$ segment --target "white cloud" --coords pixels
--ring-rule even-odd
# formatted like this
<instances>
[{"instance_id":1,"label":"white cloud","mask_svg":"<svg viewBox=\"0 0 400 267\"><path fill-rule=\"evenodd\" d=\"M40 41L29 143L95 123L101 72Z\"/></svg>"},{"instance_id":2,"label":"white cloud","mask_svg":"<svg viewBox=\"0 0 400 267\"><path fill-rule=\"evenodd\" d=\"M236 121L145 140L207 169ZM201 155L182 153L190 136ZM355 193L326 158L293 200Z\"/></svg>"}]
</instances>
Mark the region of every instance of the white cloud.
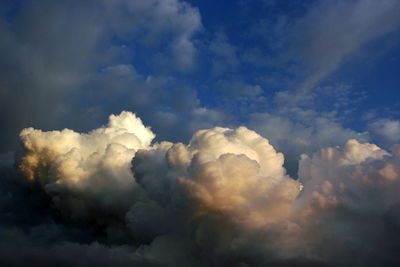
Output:
<instances>
[{"instance_id":1,"label":"white cloud","mask_svg":"<svg viewBox=\"0 0 400 267\"><path fill-rule=\"evenodd\" d=\"M325 258L325 261L339 265L380 265L384 262L395 262L392 243L399 237L392 231L392 227L399 227L397 206L400 201L398 191L400 187L399 150L396 146L391 154L375 145L367 143L363 144L350 139L343 147L329 148L324 149L317 153L311 158L305 156L301 159L299 172L300 180L305 186L297 202L297 219L304 231L303 236L307 238L315 256Z\"/></svg>"},{"instance_id":2,"label":"white cloud","mask_svg":"<svg viewBox=\"0 0 400 267\"><path fill-rule=\"evenodd\" d=\"M224 128L215 128L208 130L200 130L194 135L188 146L179 143L174 145L166 143L153 151L139 151L133 161L133 169L139 184L147 191L151 199L157 200L160 206L177 204L179 208L184 203L173 203L174 199L188 203L188 207L193 215L211 212L226 212L243 221L257 220L253 224L265 224L266 221L273 220L273 209L282 213L275 207L253 207L263 202L267 203L269 198L287 197L288 201L294 198L299 189L299 185L291 179L285 176L285 171L283 167L283 155L275 151L268 141L252 131L242 127L235 130ZM256 208L270 208L269 212L261 211ZM176 193L168 190L178 190ZM159 165L148 164L151 162ZM191 208L189 203L194 204Z\"/></svg>"},{"instance_id":3,"label":"white cloud","mask_svg":"<svg viewBox=\"0 0 400 267\"><path fill-rule=\"evenodd\" d=\"M151 142L155 136L150 129L145 127L140 119L130 112L123 112L119 115L110 115L108 125L87 133L78 133L68 129L56 131L45 132L31 128L27 128L22 131L20 136L25 152L20 164L20 169L31 181L38 181L52 198L56 206L67 216L76 219L99 221L103 219L99 214L106 216L123 216L132 203L133 199L137 198L134 191L136 186L130 170L130 162L135 153L139 149L149 148Z\"/></svg>"},{"instance_id":4,"label":"white cloud","mask_svg":"<svg viewBox=\"0 0 400 267\"><path fill-rule=\"evenodd\" d=\"M256 133L244 127L232 129L218 127L196 132L188 145L181 144L163 143L153 150L140 150L133 160L133 170L137 182L146 193L149 200L135 204L126 217L133 237L154 239L149 248L141 253L146 257L155 257L155 255L166 255L160 259L165 264L175 264L190 259L189 266L199 261L207 265L215 259L223 265L226 263L222 255L232 253L231 242L237 242L239 247L246 246L253 240L247 235L256 229L260 231L272 224L279 224L290 216L292 204L301 189L300 184L286 175L283 166L283 155L275 151L268 141ZM199 260L190 250L193 246L210 253ZM167 256L168 248L174 248L175 252ZM163 225L158 223L162 215Z\"/></svg>"},{"instance_id":5,"label":"white cloud","mask_svg":"<svg viewBox=\"0 0 400 267\"><path fill-rule=\"evenodd\" d=\"M342 146L324 148L310 157L301 155L298 181L289 177L283 165L284 157L262 136L244 127L233 129L217 127L196 132L188 144L163 142L150 146L154 135L133 113L123 112L119 116L111 115L107 126L82 134L69 130L44 132L30 128L23 130L20 136L25 149L20 168L27 177L39 183L62 214L107 228L108 241L121 240L138 244L134 254L134 260L163 265L224 266L234 264L294 266L298 264L314 265L357 266L379 265L398 262L396 246L400 227L399 191L400 187L400 148L395 145L389 153L375 145L351 139ZM305 133L301 138L318 139L320 135L287 121L287 130L295 138L297 133ZM337 134L331 124L326 127L322 120L321 136L333 136Z\"/></svg>"}]
</instances>

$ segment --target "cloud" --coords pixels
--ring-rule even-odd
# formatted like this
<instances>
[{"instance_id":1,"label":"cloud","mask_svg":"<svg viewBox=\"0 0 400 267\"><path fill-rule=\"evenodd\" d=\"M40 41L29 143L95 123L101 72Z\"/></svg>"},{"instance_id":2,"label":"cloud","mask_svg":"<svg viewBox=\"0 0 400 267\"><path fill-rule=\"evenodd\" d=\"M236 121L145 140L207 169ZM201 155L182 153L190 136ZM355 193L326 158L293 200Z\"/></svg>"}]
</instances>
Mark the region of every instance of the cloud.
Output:
<instances>
[{"instance_id":1,"label":"cloud","mask_svg":"<svg viewBox=\"0 0 400 267\"><path fill-rule=\"evenodd\" d=\"M193 7L187 2L175 0L153 0L144 2L138 1L133 1L120 0L116 1L102 1L107 15L111 17L115 29L122 40L136 40L133 38L138 37L139 43L155 48L161 49L167 39L167 53L155 53L156 55L154 62L164 68L172 68L182 72L186 72L194 68L196 63L196 48L193 42L192 37L196 32L200 31L202 27L200 14L197 8Z\"/></svg>"},{"instance_id":2,"label":"cloud","mask_svg":"<svg viewBox=\"0 0 400 267\"><path fill-rule=\"evenodd\" d=\"M234 130L226 128L217 128L197 131L187 146L182 144L161 143L155 150L139 150L133 160L133 169L137 183L146 191L149 201L135 204L127 216L129 226L134 235L143 238L143 230L149 234L147 238L156 237L151 244L150 250L146 252L152 254L160 249L164 250L170 247L179 250L173 258L165 257L166 265L192 260L189 265L197 265L193 262L199 261L203 264L211 264L214 258L221 265L229 264L230 260L224 259L224 255L234 253L230 243L238 239L238 247L249 242L247 234L255 229L262 229L270 224L279 223L290 215L292 203L300 191L300 184L286 175L283 166L283 155L275 151L268 141L256 133L243 127ZM193 251L209 251L201 259ZM162 226L156 224L162 217L164 222Z\"/></svg>"},{"instance_id":3,"label":"cloud","mask_svg":"<svg viewBox=\"0 0 400 267\"><path fill-rule=\"evenodd\" d=\"M227 36L219 32L215 37L209 44L209 51L213 54L212 65L212 70L211 68L212 75L217 76L222 74L236 69L239 65L239 61L237 53L237 48L233 45L227 40Z\"/></svg>"},{"instance_id":4,"label":"cloud","mask_svg":"<svg viewBox=\"0 0 400 267\"><path fill-rule=\"evenodd\" d=\"M368 141L370 137L367 133L359 133L351 129L343 127L340 123L335 121L335 115L331 116L329 113L321 114L311 110L297 109L288 113L255 113L250 116L249 126L267 138L277 149L285 154L286 161L285 165L292 176L296 176L298 167L298 163L301 154L305 153L310 155L324 147L342 145L349 139L355 139L363 141Z\"/></svg>"},{"instance_id":5,"label":"cloud","mask_svg":"<svg viewBox=\"0 0 400 267\"><path fill-rule=\"evenodd\" d=\"M138 112L144 120L151 122L152 128L158 135L157 141L167 140L176 142L179 141L188 141L194 132L200 129L209 128L219 125L226 126L232 125L234 121L234 117L230 114L219 108L209 107L203 107L197 97L196 90L170 77L160 76L156 77L150 76L147 77L137 76L137 73L133 72L125 76L119 76L112 74L106 74L96 82L96 88L108 94L100 97L101 101L107 101L107 107L97 106L97 116L105 114L107 110L118 111L122 108L130 109L132 105L136 107ZM120 85L119 88L123 91L119 97L114 96L115 90L110 90L115 84ZM90 111L83 111L86 116L91 117Z\"/></svg>"},{"instance_id":6,"label":"cloud","mask_svg":"<svg viewBox=\"0 0 400 267\"><path fill-rule=\"evenodd\" d=\"M178 187L181 192L182 196L176 196L181 202L186 202L183 198L187 199L188 204L192 202L195 210L189 211L193 215L211 212L225 212L235 214L238 220L254 225L263 224L273 219L273 212L284 212L275 207L268 212L250 208L254 204L268 202L269 193L272 198L288 198L288 201L295 196L300 186L294 181L285 175L285 171L283 167L283 155L276 152L267 140L246 128L242 127L235 130L224 128L216 128L208 130L201 130L196 133L187 147L182 144L163 144L158 151L139 151L133 161L133 169L136 179L154 200L158 201L160 205L174 205L173 200L169 198L175 193L167 191ZM168 168L160 173L157 167L155 173L149 162L157 162L152 157L158 158L164 154L160 169ZM275 190L277 195L272 194Z\"/></svg>"},{"instance_id":7,"label":"cloud","mask_svg":"<svg viewBox=\"0 0 400 267\"><path fill-rule=\"evenodd\" d=\"M307 91L317 85L325 78L337 70L342 64L351 59L351 57L367 44L391 33L398 31L400 24L400 20L398 14L400 11L400 3L395 0L386 0L377 2L372 0L356 0L354 1L320 1L315 3L302 18L298 19L293 28L294 43L293 48L294 53L300 57L309 67L309 73L299 88L299 91Z\"/></svg>"},{"instance_id":8,"label":"cloud","mask_svg":"<svg viewBox=\"0 0 400 267\"><path fill-rule=\"evenodd\" d=\"M216 128L198 131L187 145L164 142L150 147L154 134L132 113L124 112L117 116L111 115L107 126L82 134L69 130L44 132L30 128L24 129L20 136L25 151L19 166L23 174L34 184L38 184L51 199L54 207L60 211L65 219L104 227L108 242L133 242L141 244L135 251L138 259L164 265L183 263L193 265L196 260L210 264L211 258L198 259L197 249L209 250L212 242L207 238L208 232L219 232L226 224L231 230L215 239L223 252L209 252L216 256L231 251L222 241L235 239L234 229L258 229L270 223L275 223L289 216L292 203L300 189L300 184L286 175L283 166L283 155L276 152L266 139L242 126L234 130L226 128ZM187 246L200 246L193 251L187 250ZM177 248L175 254L170 255L170 248ZM133 166L130 172L130 161L133 157ZM197 233L193 241L193 231ZM164 221L163 225L159 224L160 219ZM149 248L144 244L151 242ZM126 238L118 238L122 234Z\"/></svg>"},{"instance_id":9,"label":"cloud","mask_svg":"<svg viewBox=\"0 0 400 267\"><path fill-rule=\"evenodd\" d=\"M198 9L183 1L174 0L160 1L128 1L124 0L110 1L64 1L58 2L42 0L34 2L24 1L17 5L0 4L5 10L0 20L0 33L3 37L0 42L0 81L1 87L0 92L1 120L5 130L0 133L2 153L16 149L17 133L23 128L31 126L47 129L66 127L86 131L97 126L103 116L112 112L119 112L128 106L145 114L153 112L153 108L145 107L141 100L154 99L158 101L158 95L165 95L165 86L153 84L152 89L145 93L148 88L145 83L147 76L153 76L154 80L166 79L159 76L191 71L195 66L197 50L194 38L194 34L202 29L201 19ZM170 97L168 101L157 102L157 106L175 106ZM188 95L196 95L192 92L178 94L183 96L181 103ZM199 105L195 96L189 106ZM122 102L121 106L113 106L118 100ZM105 80L111 82L99 86ZM164 63L156 62L160 57ZM27 109L31 112L20 112ZM13 114L12 118L5 114ZM110 101L110 105L104 105Z\"/></svg>"},{"instance_id":10,"label":"cloud","mask_svg":"<svg viewBox=\"0 0 400 267\"><path fill-rule=\"evenodd\" d=\"M373 122L369 124L369 128L373 135L381 142L385 145L392 145L398 143L400 143L400 122L396 120L385 119L381 119Z\"/></svg>"},{"instance_id":11,"label":"cloud","mask_svg":"<svg viewBox=\"0 0 400 267\"><path fill-rule=\"evenodd\" d=\"M216 265L224 265L245 263L251 266L265 265L298 266L306 265L325 266L351 265L356 266L369 266L396 263L396 242L399 231L398 206L399 200L396 193L399 187L398 148L394 148L392 154L372 144L350 140L342 147L334 147L323 149L312 157L302 156L300 163L299 178L304 187L294 180L280 178L283 170L266 168L267 172L262 171L263 158L269 158L275 167L279 166L275 152L266 153L256 161L258 153L254 155L244 147L240 148L242 155L237 155L236 141L239 135L246 141L240 145L249 144L258 152L263 143L254 142L255 133L242 128L219 135L224 130L219 128L198 132L187 147L181 144L166 144L159 150L139 152L133 161L133 167L137 175L138 183L142 185L152 200L154 214L162 214L163 218L172 218L172 222L165 221L166 228L163 234L152 232L156 237L146 253L161 253L171 246L183 253L169 259L171 263L190 260L210 264L212 258ZM200 258L191 259L190 252L193 247L208 252ZM258 166L261 180L253 179ZM149 162L157 162L157 169L151 169ZM220 154L226 151L234 151L235 154ZM140 213L132 212L130 220ZM384 244L378 248L375 244Z\"/></svg>"},{"instance_id":12,"label":"cloud","mask_svg":"<svg viewBox=\"0 0 400 267\"><path fill-rule=\"evenodd\" d=\"M263 91L260 85L255 85L247 84L239 80L220 80L217 82L217 86L220 87L221 92L222 90L222 95L226 97L256 97L260 95Z\"/></svg>"},{"instance_id":13,"label":"cloud","mask_svg":"<svg viewBox=\"0 0 400 267\"><path fill-rule=\"evenodd\" d=\"M398 32L400 5L394 0L317 1L297 3L290 7L273 2L233 5L244 9L230 13L244 18L239 22L232 20L221 27L227 32L204 32L199 9L182 0L49 1L0 3L0 101L1 139L0 166L0 265L125 266L398 266L399 262L397 255L400 230L399 167L399 146L389 147L399 141L399 124L397 120L380 119L368 124L369 133L350 129L352 121L341 119L353 111L361 97L347 85L315 87L359 53ZM110 116L107 125L98 127L104 115L125 110L136 110ZM14 154L14 145L19 133L21 148ZM207 22L217 23L213 14L207 14ZM385 149L366 142L374 139ZM283 88L299 88L295 91L278 91ZM153 128L146 127L138 116ZM18 160L11 166L14 157Z\"/></svg>"},{"instance_id":14,"label":"cloud","mask_svg":"<svg viewBox=\"0 0 400 267\"><path fill-rule=\"evenodd\" d=\"M396 248L395 241L398 237L399 222L398 218L399 212L398 206L400 202L397 192L400 185L399 152L399 148L394 146L392 154L372 144L360 143L355 140L349 140L343 147L329 148L324 149L310 157L303 156L300 162L299 176L304 188L296 204L299 214L298 219L305 232L307 238L319 255L318 257L325 257L325 261L342 265L358 265L362 266L387 265L392 265L398 262L394 252Z\"/></svg>"},{"instance_id":15,"label":"cloud","mask_svg":"<svg viewBox=\"0 0 400 267\"><path fill-rule=\"evenodd\" d=\"M5 129L1 134L2 150L9 151L15 147L17 133L28 124L34 122L42 127L55 126L55 120L65 114L67 104L70 100L71 93L80 87L84 79L83 75L93 68L92 62L87 58L94 58L97 51L96 43L102 34L101 25L94 16L86 14L83 10L77 10L73 13L71 9L64 5L64 11L60 12L61 6L57 7L50 3L45 6L43 1L32 6L24 6L12 17L13 23L7 23L3 17L1 18L0 29L1 34L4 38L0 41L0 55L2 59L0 66L1 72L0 79L1 85L1 113L0 117ZM65 14L74 14L73 21ZM30 113L20 112L28 108ZM89 25L93 25L85 28L80 25ZM12 118L5 114L14 114ZM68 42L67 46L60 45Z\"/></svg>"},{"instance_id":16,"label":"cloud","mask_svg":"<svg viewBox=\"0 0 400 267\"><path fill-rule=\"evenodd\" d=\"M300 159L298 181L285 174L283 154L276 151L266 138L245 127L233 129L218 127L197 131L188 144L165 142L151 144L154 134L131 112L122 112L119 116L111 115L107 126L82 134L69 130L43 132L30 128L23 130L20 135L24 150L19 166L25 176L25 186L22 177L12 182L16 174L1 172L5 190L0 190L0 208L3 212L0 230L9 233L6 240L14 240L6 251L13 252L18 244L25 258L48 264L57 263L74 264L69 255L87 255L88 265L96 262L156 266L366 266L394 265L398 263L396 246L400 230L400 201L397 192L400 187L400 151L397 145L387 152L376 145L350 139L342 146L324 148L310 157L303 154ZM7 188L13 187L29 193L41 204L34 209L35 219L23 232L19 219L30 214L20 211L12 202L28 207L36 202L24 201L27 194L22 192L12 197L7 194ZM6 264L20 263L15 257L1 257ZM97 251L103 256L95 259L90 256ZM53 253L46 256L44 249Z\"/></svg>"},{"instance_id":17,"label":"cloud","mask_svg":"<svg viewBox=\"0 0 400 267\"><path fill-rule=\"evenodd\" d=\"M4 266L98 266L141 266L152 267L161 265L152 263L133 254L135 248L127 246L109 246L95 242L88 244L80 244L76 242L65 242L57 244L53 244L50 246L44 242L40 243L31 236L34 234L39 235L43 235L43 229L35 229L36 232L28 235L18 229L0 229L2 236L0 243L1 255L0 263Z\"/></svg>"},{"instance_id":18,"label":"cloud","mask_svg":"<svg viewBox=\"0 0 400 267\"><path fill-rule=\"evenodd\" d=\"M22 131L20 136L25 152L20 161L19 167L28 179L40 183L48 195L52 197L54 204L65 216L77 220L98 221L101 225L101 221L113 216L123 216L136 196L135 188L136 186L130 171L130 162L135 153L139 149L149 148L151 142L155 136L150 129L145 127L139 118L129 112L122 112L119 116L111 115L107 126L83 134L67 129L56 131L45 132L31 128L27 128Z\"/></svg>"}]
</instances>

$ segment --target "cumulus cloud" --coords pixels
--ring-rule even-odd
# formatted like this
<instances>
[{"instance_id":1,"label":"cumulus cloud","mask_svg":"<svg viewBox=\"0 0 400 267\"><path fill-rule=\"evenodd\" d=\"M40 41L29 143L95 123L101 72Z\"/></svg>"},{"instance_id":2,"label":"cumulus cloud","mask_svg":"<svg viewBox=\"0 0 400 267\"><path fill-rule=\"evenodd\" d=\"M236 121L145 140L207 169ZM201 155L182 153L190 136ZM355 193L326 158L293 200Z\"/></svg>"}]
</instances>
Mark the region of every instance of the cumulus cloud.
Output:
<instances>
[{"instance_id":1,"label":"cumulus cloud","mask_svg":"<svg viewBox=\"0 0 400 267\"><path fill-rule=\"evenodd\" d=\"M261 226L272 220L281 213L285 214L284 207L278 207L276 202L275 207L266 206L262 207L262 203L269 203L268 198L276 198L288 203L296 196L300 186L293 180L286 176L283 166L283 155L275 151L268 141L252 131L242 127L235 130L224 128L216 128L198 131L193 137L188 146L179 143L174 145L165 143L156 151L139 151L133 161L133 168L138 183L161 205L182 205L170 197L175 193L167 191L179 188L181 196L173 196L183 202L193 203L187 207L192 216L205 214L209 212L219 212L231 214L237 220L246 224ZM152 157L159 157L164 154L161 164L166 169L161 173L153 169L149 162L157 162Z\"/></svg>"},{"instance_id":2,"label":"cumulus cloud","mask_svg":"<svg viewBox=\"0 0 400 267\"><path fill-rule=\"evenodd\" d=\"M343 147L333 147L324 149L310 157L303 155L300 162L299 180L302 184L284 175L280 153L276 153L265 140L255 133L244 128L233 130L216 128L196 133L188 146L165 143L156 150L140 151L133 161L136 178L151 198L148 207L152 212L149 221L161 215L165 220L163 232L156 232L160 227L147 228L157 237L146 252L152 254L171 246L183 253L169 259L170 263L189 260L192 246L210 254L197 259L204 264L212 264L210 257L219 265L245 263L252 266L280 264L284 266L339 266L370 266L396 263L396 241L399 227L398 212L399 199L396 193L399 187L399 155L397 146L390 153L373 144L361 143L353 139L346 142ZM137 206L129 213L128 220L132 220L131 228L138 224L134 218L144 214ZM157 161L157 168L148 164ZM379 248L375 244L384 244Z\"/></svg>"},{"instance_id":3,"label":"cumulus cloud","mask_svg":"<svg viewBox=\"0 0 400 267\"><path fill-rule=\"evenodd\" d=\"M226 266L230 261L225 260L223 255L232 253L235 249L230 246L230 242L235 242L236 238L244 240L238 242L238 246L251 241L246 235L255 229L261 229L267 225L280 222L290 215L292 203L301 189L301 185L286 175L283 165L283 155L275 151L268 141L256 133L244 127L234 129L218 128L197 131L187 146L182 144L162 143L154 150L140 150L133 160L133 170L137 182L145 191L149 199L147 202L135 204L127 216L129 226L134 235L144 235L139 230L146 229L154 239L149 253L160 246L167 247L176 245L180 252L164 264L172 264L192 258L190 265L196 265L192 262L198 261L203 264L212 264L213 256L216 262ZM198 259L192 250L207 251L210 254ZM163 226L154 224L164 217Z\"/></svg>"},{"instance_id":4,"label":"cumulus cloud","mask_svg":"<svg viewBox=\"0 0 400 267\"><path fill-rule=\"evenodd\" d=\"M212 241L207 237L210 232L218 233L225 226L232 229L215 239L222 251L209 252L218 257L232 250L223 241L239 237L247 239L241 234L285 219L290 215L292 203L300 191L300 184L286 175L283 165L283 155L275 151L268 141L256 133L244 127L234 130L226 128L216 128L198 131L192 138L189 144L163 142L150 147L154 134L132 113L124 112L117 116L111 115L107 126L82 134L69 130L44 132L30 128L24 129L20 136L25 152L20 162L20 170L28 179L38 183L51 198L54 206L65 216L76 221L96 223L107 228L108 240L115 240L118 229L135 243L152 243L149 247L142 245L135 251L145 260L155 259L163 264L172 265L181 262L191 265L197 260L209 265L212 256L198 259L196 250L209 250ZM174 255L166 256L173 246L177 249ZM133 157L132 173L130 170L130 162ZM242 229L236 234L233 229ZM160 219L164 221L163 225L159 224ZM222 257L219 261L224 264Z\"/></svg>"},{"instance_id":5,"label":"cumulus cloud","mask_svg":"<svg viewBox=\"0 0 400 267\"><path fill-rule=\"evenodd\" d=\"M297 174L298 162L302 153L311 154L324 147L341 145L349 139L355 139L363 141L368 141L370 136L366 133L359 133L351 129L344 127L328 114L320 114L310 110L296 109L294 112L281 114L271 113L255 113L250 116L249 126L261 134L269 139L276 149L284 153L286 160L286 166L293 177Z\"/></svg>"},{"instance_id":6,"label":"cumulus cloud","mask_svg":"<svg viewBox=\"0 0 400 267\"><path fill-rule=\"evenodd\" d=\"M342 147L333 147L324 149L310 157L304 155L300 161L299 178L304 185L304 189L296 203L298 215L297 219L305 231L303 237L308 239L311 246L315 246L313 253L317 253L316 257L325 259L325 261L339 265L375 266L382 265L394 266L398 260L395 255L396 241L399 236L399 198L397 192L400 188L399 147L394 147L391 154L375 145L366 143L362 144L355 140L350 140Z\"/></svg>"},{"instance_id":7,"label":"cumulus cloud","mask_svg":"<svg viewBox=\"0 0 400 267\"><path fill-rule=\"evenodd\" d=\"M7 240L18 237L6 251L16 250L14 244L19 244L26 259L47 263L62 262L71 266L74 261L66 261L66 255L87 255L87 265L98 262L144 266L367 266L397 265L397 240L400 233L400 200L397 192L400 187L400 149L395 145L389 152L375 145L350 139L341 146L325 148L309 156L302 154L297 181L286 174L283 154L276 151L266 138L245 127L234 129L218 127L197 131L188 144L165 142L151 144L154 134L131 112L123 112L119 115L110 115L108 125L83 134L68 130L44 132L30 128L23 130L20 137L25 150L19 165L28 186L24 189L38 195L32 199L38 200L41 192L48 196L51 204L40 213L47 215L23 232L17 228L11 231L10 224L0 224L11 234ZM12 198L0 189L0 209L10 213L12 199L23 199L24 194ZM103 226L105 232L101 235L95 233L96 227L78 224L75 235L66 219ZM37 259L47 245L53 255ZM11 256L2 259L8 265L19 261ZM7 215L3 221L16 222L18 216ZM103 254L97 261L90 256L97 251ZM60 211L63 217L57 222L54 210ZM48 203L44 197L38 211ZM5 189L11 185L12 175L7 180ZM41 238L38 232L46 233Z\"/></svg>"},{"instance_id":8,"label":"cumulus cloud","mask_svg":"<svg viewBox=\"0 0 400 267\"><path fill-rule=\"evenodd\" d=\"M123 112L119 115L111 115L107 126L92 131L88 133L78 133L68 129L45 132L31 128L26 128L21 132L20 137L26 154L21 159L19 168L28 178L41 184L49 195L53 198L54 205L69 217L76 219L102 220L100 214L107 216L122 216L130 206L132 201L135 197L135 185L130 168L130 162L135 153L139 149L149 148L151 142L155 136L149 128L145 127L140 119L130 112Z\"/></svg>"},{"instance_id":9,"label":"cumulus cloud","mask_svg":"<svg viewBox=\"0 0 400 267\"><path fill-rule=\"evenodd\" d=\"M399 146L389 147L400 141L399 121L383 119L368 124L370 133L361 133L340 124L340 115L353 111L360 96L353 97L348 86L315 87L363 48L398 31L400 5L394 0L314 1L289 8L268 1L269 10L259 9L260 5L238 3L243 10L230 13L245 17L245 23L233 21L220 26L211 14L211 31L199 36L203 29L199 9L182 0L50 1L52 0L5 2L0 4L0 118L3 128L0 132L0 265L131 266L398 266L398 241L400 237L400 200L398 196L400 173ZM107 125L93 130L106 114L119 112L124 109L135 110L152 128L146 127L137 115L127 112L110 116ZM19 131L21 150L14 154L12 145L18 138ZM376 137L385 149L367 142ZM278 91L283 88L299 88L299 92ZM192 72L202 61L204 65L197 74ZM244 16L249 10L253 17L249 20ZM248 127L235 127L245 121ZM248 31L254 20L256 26ZM15 155L17 162L10 166Z\"/></svg>"}]
</instances>

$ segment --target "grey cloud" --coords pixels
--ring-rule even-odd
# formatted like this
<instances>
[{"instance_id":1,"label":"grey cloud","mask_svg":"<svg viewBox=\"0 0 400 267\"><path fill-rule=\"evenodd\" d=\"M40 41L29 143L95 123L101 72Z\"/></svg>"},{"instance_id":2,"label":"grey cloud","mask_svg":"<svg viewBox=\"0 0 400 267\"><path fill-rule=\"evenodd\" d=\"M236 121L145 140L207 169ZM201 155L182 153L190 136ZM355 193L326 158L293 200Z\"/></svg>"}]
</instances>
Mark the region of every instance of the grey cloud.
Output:
<instances>
[{"instance_id":1,"label":"grey cloud","mask_svg":"<svg viewBox=\"0 0 400 267\"><path fill-rule=\"evenodd\" d=\"M57 2L45 0L41 1L26 1L16 6L13 15L1 17L0 32L3 37L0 42L0 55L2 59L0 65L1 120L5 130L1 132L2 152L13 150L17 141L14 136L24 127L33 126L44 128L59 128L66 126L87 130L97 125L104 114L104 101L125 99L126 104L117 111L130 104L130 109L140 107L147 103L149 98L155 98L165 90L153 83L151 90L143 90L141 95L132 96L131 88L143 89L144 80L133 66L138 62L146 62L157 80L159 66L152 63L158 52L167 61L170 72L188 71L196 65L196 49L193 39L193 34L201 29L201 19L198 10L185 2L175 0L161 1L85 1L65 1ZM121 77L131 76L121 81L116 78L105 88L97 85L112 76ZM130 50L125 44L134 44L141 52ZM161 106L172 106L178 103L173 101L169 103L156 103ZM195 106L197 102L195 94L189 93L194 96L189 106ZM148 60L138 58L144 55L148 56Z\"/></svg>"},{"instance_id":2,"label":"grey cloud","mask_svg":"<svg viewBox=\"0 0 400 267\"><path fill-rule=\"evenodd\" d=\"M378 140L386 146L389 146L400 142L400 121L396 120L384 119L379 119L369 124L369 129L371 132L376 138Z\"/></svg>"},{"instance_id":3,"label":"grey cloud","mask_svg":"<svg viewBox=\"0 0 400 267\"><path fill-rule=\"evenodd\" d=\"M265 96L264 88L256 83L249 83L240 79L240 77L235 77L234 75L230 75L215 82L213 90L213 94L215 95L215 104L226 112L230 114L234 114L236 118L248 118L249 113L261 110L265 110L268 100Z\"/></svg>"},{"instance_id":4,"label":"grey cloud","mask_svg":"<svg viewBox=\"0 0 400 267\"><path fill-rule=\"evenodd\" d=\"M82 84L82 74L90 70L92 66L88 58L95 58L96 53L93 49L94 43L102 32L95 19L78 10L73 21L65 15L73 11L65 6L65 13L56 16L57 8L50 2L45 11L51 14L43 17L44 9L40 8L40 4L34 5L28 10L21 10L21 14L17 13L15 19L15 24L8 24L3 19L0 28L3 37L0 45L1 63L1 118L5 131L1 132L2 149L11 149L16 142L13 137L23 127L34 122L43 127L55 125L54 121L65 114L70 98L70 94ZM81 27L81 25L87 25L89 20L93 26L87 27ZM61 46L66 40L70 43L67 47ZM21 111L29 109L28 113Z\"/></svg>"},{"instance_id":5,"label":"grey cloud","mask_svg":"<svg viewBox=\"0 0 400 267\"><path fill-rule=\"evenodd\" d=\"M118 112L122 109L133 110L150 123L160 137L159 141L166 139L171 141L188 140L194 131L204 128L212 127L218 124L225 125L231 122L232 118L221 109L201 107L195 89L170 76L161 75L155 76L150 75L146 77L138 73L134 66L126 64L113 66L105 68L98 74L92 75L90 83L93 87L89 93L98 101L91 105L100 110L96 113L101 113L102 116L106 116L107 112ZM92 116L91 110L86 111L79 111L89 117ZM102 107L100 103L107 102L107 108Z\"/></svg>"},{"instance_id":6,"label":"grey cloud","mask_svg":"<svg viewBox=\"0 0 400 267\"><path fill-rule=\"evenodd\" d=\"M227 96L238 97L242 96L245 97L255 97L261 94L262 94L263 91L260 85L255 85L247 84L239 80L218 80L217 85L222 92L222 95Z\"/></svg>"},{"instance_id":7,"label":"grey cloud","mask_svg":"<svg viewBox=\"0 0 400 267\"><path fill-rule=\"evenodd\" d=\"M365 0L358 0L354 1L322 1L316 2L306 15L298 20L293 28L294 44L292 45L294 54L298 56L305 61L305 66L309 66L309 70L304 81L298 90L307 90L317 85L325 78L338 69L341 65L347 61L365 45L372 41L378 40L379 38L399 30L400 24L400 19L398 15L400 11L400 3L395 0L385 0L381 1Z\"/></svg>"},{"instance_id":8,"label":"grey cloud","mask_svg":"<svg viewBox=\"0 0 400 267\"><path fill-rule=\"evenodd\" d=\"M116 29L125 39L132 40L137 38L139 42L160 49L166 40L170 40L167 45L168 55L158 53L154 62L163 65L164 68L171 68L171 66L176 70L185 72L195 68L196 47L192 41L192 35L202 29L200 14L198 9L183 1L169 0L163 1L154 0L145 2L137 1L103 1L106 7L106 11L112 19L118 22Z\"/></svg>"},{"instance_id":9,"label":"grey cloud","mask_svg":"<svg viewBox=\"0 0 400 267\"><path fill-rule=\"evenodd\" d=\"M109 246L94 242L90 244L82 244L70 242L50 243L52 242L39 244L38 241L18 229L7 228L5 229L0 229L2 236L0 243L0 253L1 257L0 262L2 266L66 266L143 266L153 267L161 265L134 255L135 248L127 246ZM38 229L37 235L44 235Z\"/></svg>"},{"instance_id":10,"label":"grey cloud","mask_svg":"<svg viewBox=\"0 0 400 267\"><path fill-rule=\"evenodd\" d=\"M214 56L212 60L212 74L216 76L223 74L221 73L229 72L236 69L239 65L239 59L237 53L237 48L232 44L231 44L227 38L227 36L222 33L218 33L215 37L209 44L209 50Z\"/></svg>"},{"instance_id":11,"label":"grey cloud","mask_svg":"<svg viewBox=\"0 0 400 267\"><path fill-rule=\"evenodd\" d=\"M278 151L282 151L285 155L285 165L292 176L296 176L299 158L302 153L311 154L324 147L341 145L349 139L357 139L363 141L367 141L371 137L366 133L359 133L353 130L344 127L333 119L329 114L319 114L314 111L298 109L292 113L277 114L271 113L255 113L250 116L249 126L257 131L269 140L276 147Z\"/></svg>"}]
</instances>

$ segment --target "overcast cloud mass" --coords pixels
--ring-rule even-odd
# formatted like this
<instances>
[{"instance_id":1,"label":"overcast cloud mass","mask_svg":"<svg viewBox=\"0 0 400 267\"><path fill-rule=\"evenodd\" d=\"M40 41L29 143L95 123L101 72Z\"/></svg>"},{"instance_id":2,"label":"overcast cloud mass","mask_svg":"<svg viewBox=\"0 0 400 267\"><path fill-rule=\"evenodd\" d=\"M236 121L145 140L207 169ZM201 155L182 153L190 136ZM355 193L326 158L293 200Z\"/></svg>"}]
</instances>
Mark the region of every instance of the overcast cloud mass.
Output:
<instances>
[{"instance_id":1,"label":"overcast cloud mass","mask_svg":"<svg viewBox=\"0 0 400 267\"><path fill-rule=\"evenodd\" d=\"M110 0L93 1L7 0L0 3L0 223L0 266L309 266L399 266L400 214L400 97L399 93L400 45L400 2L395 0L218 1L178 0Z\"/></svg>"}]
</instances>

